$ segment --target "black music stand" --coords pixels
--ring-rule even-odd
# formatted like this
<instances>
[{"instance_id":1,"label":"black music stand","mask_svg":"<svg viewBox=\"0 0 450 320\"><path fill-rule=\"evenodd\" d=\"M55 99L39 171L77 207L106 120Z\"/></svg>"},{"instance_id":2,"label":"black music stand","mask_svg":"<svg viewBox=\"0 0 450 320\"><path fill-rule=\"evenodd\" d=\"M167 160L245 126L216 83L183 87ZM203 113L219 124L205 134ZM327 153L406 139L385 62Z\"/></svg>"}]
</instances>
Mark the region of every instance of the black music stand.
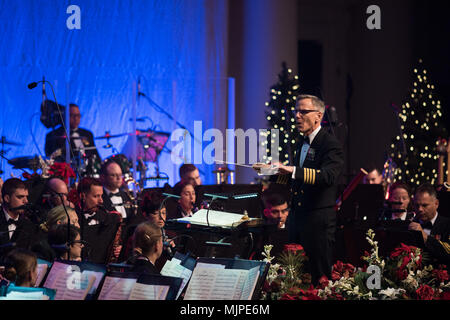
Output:
<instances>
[{"instance_id":1,"label":"black music stand","mask_svg":"<svg viewBox=\"0 0 450 320\"><path fill-rule=\"evenodd\" d=\"M257 193L259 197L255 197L246 199L242 199L235 201L231 199L226 200L224 199L216 199L212 209L229 212L243 214L243 210L247 210L248 216L253 218L254 217L258 218L262 217L262 212L264 208L261 199L261 185L245 184L223 184L219 185L200 185L195 187L196 197L196 206L199 207L203 202L212 199L209 197L205 196L205 193L218 195L222 194L227 195L233 195Z\"/></svg>"},{"instance_id":2,"label":"black music stand","mask_svg":"<svg viewBox=\"0 0 450 320\"><path fill-rule=\"evenodd\" d=\"M369 228L374 228L378 221L382 212L384 203L384 191L382 185L359 184L342 204L342 205L338 213L338 220L340 225L347 225L351 224L358 227Z\"/></svg>"}]
</instances>

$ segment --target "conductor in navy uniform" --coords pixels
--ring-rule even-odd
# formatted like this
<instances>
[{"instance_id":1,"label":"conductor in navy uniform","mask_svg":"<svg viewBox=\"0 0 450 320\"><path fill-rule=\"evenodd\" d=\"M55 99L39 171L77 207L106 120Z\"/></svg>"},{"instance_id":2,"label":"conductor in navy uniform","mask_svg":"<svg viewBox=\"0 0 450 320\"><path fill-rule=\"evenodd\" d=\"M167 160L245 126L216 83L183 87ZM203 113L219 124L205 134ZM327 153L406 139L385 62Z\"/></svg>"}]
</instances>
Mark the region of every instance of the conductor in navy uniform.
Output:
<instances>
[{"instance_id":1,"label":"conductor in navy uniform","mask_svg":"<svg viewBox=\"0 0 450 320\"><path fill-rule=\"evenodd\" d=\"M309 270L311 274L313 283L317 284L321 276L326 275L330 280L333 261L333 248L335 239L336 223L336 212L334 208L336 202L338 189L338 180L343 171L344 157L342 147L336 138L328 133L321 125L325 110L324 102L315 96L309 95L299 95L297 99L295 113L296 127L302 135L294 157L294 162L292 166L286 166L278 163L278 180L290 180L292 196L291 213L288 217L287 224L290 242L302 244L309 259Z\"/></svg>"}]
</instances>

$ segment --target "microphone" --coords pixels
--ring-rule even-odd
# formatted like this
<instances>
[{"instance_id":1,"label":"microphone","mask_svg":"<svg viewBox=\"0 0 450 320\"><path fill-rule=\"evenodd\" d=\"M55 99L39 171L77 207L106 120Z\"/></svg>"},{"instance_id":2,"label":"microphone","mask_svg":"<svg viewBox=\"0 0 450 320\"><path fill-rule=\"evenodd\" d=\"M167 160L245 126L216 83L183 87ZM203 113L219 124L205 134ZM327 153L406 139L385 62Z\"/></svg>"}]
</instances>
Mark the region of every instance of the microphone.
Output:
<instances>
[{"instance_id":1,"label":"microphone","mask_svg":"<svg viewBox=\"0 0 450 320\"><path fill-rule=\"evenodd\" d=\"M37 85L39 83L35 82L31 82L33 83L30 83L27 85L29 89L34 89Z\"/></svg>"},{"instance_id":2,"label":"microphone","mask_svg":"<svg viewBox=\"0 0 450 320\"><path fill-rule=\"evenodd\" d=\"M146 118L144 117L139 117L141 118L136 118L136 122L145 122ZM133 119L131 118L129 118L129 121L133 121Z\"/></svg>"}]
</instances>

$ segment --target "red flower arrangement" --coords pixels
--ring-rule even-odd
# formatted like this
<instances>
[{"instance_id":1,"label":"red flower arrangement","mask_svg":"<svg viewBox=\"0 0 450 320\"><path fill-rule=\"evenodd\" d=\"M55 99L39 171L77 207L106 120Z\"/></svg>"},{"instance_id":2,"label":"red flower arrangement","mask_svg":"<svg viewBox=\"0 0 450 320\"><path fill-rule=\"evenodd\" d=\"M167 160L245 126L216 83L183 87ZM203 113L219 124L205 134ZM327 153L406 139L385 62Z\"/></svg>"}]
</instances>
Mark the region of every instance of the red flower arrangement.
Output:
<instances>
[{"instance_id":1,"label":"red flower arrangement","mask_svg":"<svg viewBox=\"0 0 450 320\"><path fill-rule=\"evenodd\" d=\"M348 278L353 276L356 269L352 264L348 263L342 263L344 262L338 260L333 266L332 271L331 277L333 281L339 280L343 277Z\"/></svg>"},{"instance_id":2,"label":"red flower arrangement","mask_svg":"<svg viewBox=\"0 0 450 320\"><path fill-rule=\"evenodd\" d=\"M70 166L70 165L64 162L56 162L51 166L49 170L49 174L62 177L66 184L69 184L69 179L72 178L76 178L75 172L73 170Z\"/></svg>"},{"instance_id":3,"label":"red flower arrangement","mask_svg":"<svg viewBox=\"0 0 450 320\"><path fill-rule=\"evenodd\" d=\"M299 251L303 251L300 253L304 256L305 255L304 248L299 244L288 244L284 245L283 251L290 252L295 254Z\"/></svg>"},{"instance_id":4,"label":"red flower arrangement","mask_svg":"<svg viewBox=\"0 0 450 320\"><path fill-rule=\"evenodd\" d=\"M427 285L421 285L416 291L418 301L419 300L433 300L434 293L434 289Z\"/></svg>"}]
</instances>

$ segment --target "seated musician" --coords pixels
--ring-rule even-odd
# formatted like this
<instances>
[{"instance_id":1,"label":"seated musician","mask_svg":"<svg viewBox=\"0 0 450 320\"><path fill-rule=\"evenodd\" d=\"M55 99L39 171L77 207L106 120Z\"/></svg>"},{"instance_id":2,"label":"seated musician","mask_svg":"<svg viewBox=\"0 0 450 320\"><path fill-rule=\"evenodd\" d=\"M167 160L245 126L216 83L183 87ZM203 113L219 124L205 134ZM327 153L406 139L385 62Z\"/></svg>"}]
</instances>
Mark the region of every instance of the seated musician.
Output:
<instances>
[{"instance_id":1,"label":"seated musician","mask_svg":"<svg viewBox=\"0 0 450 320\"><path fill-rule=\"evenodd\" d=\"M161 256L163 249L163 236L161 228L148 221L146 221L137 226L133 236L133 250L136 256L133 262L133 266L129 272L155 274L161 274L156 266L156 260Z\"/></svg>"},{"instance_id":2,"label":"seated musician","mask_svg":"<svg viewBox=\"0 0 450 320\"><path fill-rule=\"evenodd\" d=\"M34 287L37 279L37 256L32 252L25 249L17 248L8 253L8 255L4 258L2 264L6 267L3 275L8 281L13 282L15 286L28 287Z\"/></svg>"},{"instance_id":3,"label":"seated musician","mask_svg":"<svg viewBox=\"0 0 450 320\"><path fill-rule=\"evenodd\" d=\"M176 208L172 208L172 206L168 206L168 219L175 219L184 217L188 217L192 216L195 210L194 207L196 200L196 195L194 187L190 182L180 182L173 190L173 194L180 196L177 202Z\"/></svg>"},{"instance_id":4,"label":"seated musician","mask_svg":"<svg viewBox=\"0 0 450 320\"><path fill-rule=\"evenodd\" d=\"M2 194L3 202L0 208L0 244L2 247L0 254L6 254L7 252L15 247L29 249L34 242L37 229L37 226L27 218L26 213L27 211L25 206L28 204L28 188L24 182L17 178L10 178L5 181L2 187Z\"/></svg>"},{"instance_id":5,"label":"seated musician","mask_svg":"<svg viewBox=\"0 0 450 320\"><path fill-rule=\"evenodd\" d=\"M416 190L414 200L416 219L409 224L409 229L419 231L421 232L425 244L425 248L439 263L448 264L449 262L449 256L450 228L450 219L445 217L438 213L439 202L435 188L430 184L426 183L419 186Z\"/></svg>"},{"instance_id":6,"label":"seated musician","mask_svg":"<svg viewBox=\"0 0 450 320\"><path fill-rule=\"evenodd\" d=\"M103 192L103 187L100 181L95 178L85 177L80 182L77 189L80 202L76 206L81 232L81 239L85 240L88 244L90 249L90 253L87 257L87 250L83 250L83 260L103 264L109 263L114 257L118 257L120 252L121 246L115 246L117 236L121 222L121 217L119 213L107 211L104 207L102 198Z\"/></svg>"},{"instance_id":7,"label":"seated musician","mask_svg":"<svg viewBox=\"0 0 450 320\"><path fill-rule=\"evenodd\" d=\"M396 182L390 187L389 191L389 195L388 202L390 206L390 210L388 210L391 214L390 219L395 220L399 219L403 221L410 221L415 217L415 213L412 210L411 194L410 187L406 183L400 182Z\"/></svg>"},{"instance_id":8,"label":"seated musician","mask_svg":"<svg viewBox=\"0 0 450 320\"><path fill-rule=\"evenodd\" d=\"M363 182L365 184L383 184L383 176L381 172L376 166L371 164L368 168L367 172L369 173L364 177Z\"/></svg>"},{"instance_id":9,"label":"seated musician","mask_svg":"<svg viewBox=\"0 0 450 320\"><path fill-rule=\"evenodd\" d=\"M70 119L69 120L70 128L66 128L70 131L70 142L71 146L70 158L74 157L80 154L89 158L101 161L101 158L96 148L93 135L91 131L79 127L81 116L80 109L78 105L71 103L69 106ZM58 161L65 162L65 152L66 134L62 125L54 130L50 131L46 136L45 143L45 153L48 158L52 153L58 149L62 149L62 156L56 158Z\"/></svg>"},{"instance_id":10,"label":"seated musician","mask_svg":"<svg viewBox=\"0 0 450 320\"><path fill-rule=\"evenodd\" d=\"M53 226L49 231L48 236L48 240L49 244L54 251L55 255L55 259L69 260L76 261L82 261L81 253L85 245L85 242L81 240L80 229L74 226L75 225L70 225L69 230L67 224L59 224Z\"/></svg>"},{"instance_id":11,"label":"seated musician","mask_svg":"<svg viewBox=\"0 0 450 320\"><path fill-rule=\"evenodd\" d=\"M67 207L65 209L63 205L59 205L50 210L47 215L46 220L39 227L37 235L37 241L32 246L31 250L37 254L39 258L50 261L54 259L54 249L53 251L49 244L48 241L49 230L53 227L57 225L64 224L68 224L67 217L67 213L69 216L70 224L76 226L74 227L79 228L78 217L74 209Z\"/></svg>"},{"instance_id":12,"label":"seated musician","mask_svg":"<svg viewBox=\"0 0 450 320\"><path fill-rule=\"evenodd\" d=\"M153 190L145 190L141 197L142 198L140 206L144 218L148 221L161 228L163 233L163 240L165 241L169 233L171 237L175 235L164 230L165 222L167 218L165 202L161 208L161 204L163 203L163 197L161 192ZM125 244L123 250L123 256L126 259L121 259L122 261L129 258L132 250L132 244L133 238L132 236L135 230L136 226L131 226L127 230L126 241L124 241ZM172 241L170 246L174 247L175 245Z\"/></svg>"},{"instance_id":13,"label":"seated musician","mask_svg":"<svg viewBox=\"0 0 450 320\"><path fill-rule=\"evenodd\" d=\"M282 194L278 193L271 192L268 189L263 195L263 200L265 209L264 210L264 216L268 222L277 224L278 229L285 229L286 220L289 214L289 210L287 200Z\"/></svg>"},{"instance_id":14,"label":"seated musician","mask_svg":"<svg viewBox=\"0 0 450 320\"><path fill-rule=\"evenodd\" d=\"M45 184L44 195L43 195L46 200L46 206L48 210L55 207L63 204L67 207L74 208L74 204L67 199L69 193L67 184L61 178L57 177L52 177L47 180Z\"/></svg>"},{"instance_id":15,"label":"seated musician","mask_svg":"<svg viewBox=\"0 0 450 320\"><path fill-rule=\"evenodd\" d=\"M198 168L193 164L183 164L179 169L180 181L173 187L175 188L178 184L182 183L187 182L193 185L194 187L202 184L202 181L199 172Z\"/></svg>"},{"instance_id":16,"label":"seated musician","mask_svg":"<svg viewBox=\"0 0 450 320\"><path fill-rule=\"evenodd\" d=\"M128 223L132 223L132 220L136 217L137 213L134 206L132 206L132 200L125 186L123 178L123 172L121 167L115 160L108 159L102 166L100 172L100 176L103 186L103 204L107 210L112 211L112 210L117 211L121 214L124 222Z\"/></svg>"}]
</instances>

